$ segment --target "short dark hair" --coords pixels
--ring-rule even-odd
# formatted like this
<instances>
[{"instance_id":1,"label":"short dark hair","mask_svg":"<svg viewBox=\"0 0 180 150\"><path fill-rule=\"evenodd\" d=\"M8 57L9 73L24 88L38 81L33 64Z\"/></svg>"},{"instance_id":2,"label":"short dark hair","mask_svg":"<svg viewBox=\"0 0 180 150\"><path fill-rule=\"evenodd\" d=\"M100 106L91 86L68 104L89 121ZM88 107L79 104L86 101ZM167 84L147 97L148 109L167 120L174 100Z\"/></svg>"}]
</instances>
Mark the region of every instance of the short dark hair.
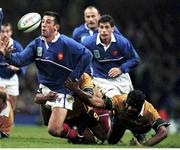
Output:
<instances>
[{"instance_id":1,"label":"short dark hair","mask_svg":"<svg viewBox=\"0 0 180 150\"><path fill-rule=\"evenodd\" d=\"M92 5L87 6L84 10L84 12L88 9L96 9L98 13L100 13L98 8Z\"/></svg>"},{"instance_id":2,"label":"short dark hair","mask_svg":"<svg viewBox=\"0 0 180 150\"><path fill-rule=\"evenodd\" d=\"M56 24L60 24L61 20L60 21L60 16L57 12L49 11L45 11L43 14L43 16L51 16L55 18L54 20Z\"/></svg>"},{"instance_id":3,"label":"short dark hair","mask_svg":"<svg viewBox=\"0 0 180 150\"><path fill-rule=\"evenodd\" d=\"M114 28L114 20L110 15L106 14L104 15L102 15L99 20L98 22L98 26L100 23L105 23L109 22L112 28L113 26Z\"/></svg>"},{"instance_id":4,"label":"short dark hair","mask_svg":"<svg viewBox=\"0 0 180 150\"><path fill-rule=\"evenodd\" d=\"M3 22L2 26L7 26L5 27L10 26L11 31L12 30L12 26L10 22Z\"/></svg>"},{"instance_id":5,"label":"short dark hair","mask_svg":"<svg viewBox=\"0 0 180 150\"><path fill-rule=\"evenodd\" d=\"M6 92L0 91L0 98L4 101L2 102L6 102L7 96L7 94L5 93Z\"/></svg>"},{"instance_id":6,"label":"short dark hair","mask_svg":"<svg viewBox=\"0 0 180 150\"><path fill-rule=\"evenodd\" d=\"M127 97L126 103L134 108L136 108L140 110L142 107L145 101L146 95L140 90L134 90L130 92L129 93Z\"/></svg>"}]
</instances>

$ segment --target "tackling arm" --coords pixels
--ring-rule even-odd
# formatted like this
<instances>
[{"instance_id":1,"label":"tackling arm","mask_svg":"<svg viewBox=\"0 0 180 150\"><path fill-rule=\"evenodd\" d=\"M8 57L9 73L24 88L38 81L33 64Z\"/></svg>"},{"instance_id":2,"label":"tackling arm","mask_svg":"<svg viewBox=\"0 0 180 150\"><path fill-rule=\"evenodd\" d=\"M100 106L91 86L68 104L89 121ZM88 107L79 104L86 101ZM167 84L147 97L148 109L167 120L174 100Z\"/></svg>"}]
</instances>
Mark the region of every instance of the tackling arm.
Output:
<instances>
[{"instance_id":1,"label":"tackling arm","mask_svg":"<svg viewBox=\"0 0 180 150\"><path fill-rule=\"evenodd\" d=\"M99 97L98 97L95 95L93 95L80 89L78 81L74 81L74 82L70 79L68 79L65 83L66 87L72 91L78 96L81 101L88 105L92 107L100 108L104 108L105 103L103 99Z\"/></svg>"},{"instance_id":2,"label":"tackling arm","mask_svg":"<svg viewBox=\"0 0 180 150\"><path fill-rule=\"evenodd\" d=\"M152 146L159 143L160 142L166 138L168 134L167 135L167 130L165 126L160 126L157 131L155 135L153 137L148 140L147 141L144 145L148 146Z\"/></svg>"},{"instance_id":3,"label":"tackling arm","mask_svg":"<svg viewBox=\"0 0 180 150\"><path fill-rule=\"evenodd\" d=\"M45 96L42 92L41 94L40 92L35 95L34 102L38 104L45 104L47 100L48 101L55 101L53 100L57 99L58 95L57 93L51 91L46 95Z\"/></svg>"}]
</instances>

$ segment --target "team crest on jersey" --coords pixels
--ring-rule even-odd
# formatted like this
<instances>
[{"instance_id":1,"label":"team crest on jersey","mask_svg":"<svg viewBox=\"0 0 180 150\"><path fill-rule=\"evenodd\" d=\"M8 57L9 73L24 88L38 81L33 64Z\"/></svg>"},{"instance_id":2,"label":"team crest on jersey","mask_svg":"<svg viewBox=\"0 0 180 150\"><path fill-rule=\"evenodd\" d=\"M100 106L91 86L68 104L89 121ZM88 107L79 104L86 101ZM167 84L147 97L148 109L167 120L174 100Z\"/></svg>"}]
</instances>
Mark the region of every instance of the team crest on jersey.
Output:
<instances>
[{"instance_id":1,"label":"team crest on jersey","mask_svg":"<svg viewBox=\"0 0 180 150\"><path fill-rule=\"evenodd\" d=\"M37 55L38 57L42 57L43 50L42 47L37 47Z\"/></svg>"},{"instance_id":2,"label":"team crest on jersey","mask_svg":"<svg viewBox=\"0 0 180 150\"><path fill-rule=\"evenodd\" d=\"M112 53L113 56L118 56L118 54L119 54L117 50L113 50Z\"/></svg>"},{"instance_id":3,"label":"team crest on jersey","mask_svg":"<svg viewBox=\"0 0 180 150\"><path fill-rule=\"evenodd\" d=\"M93 50L94 56L96 59L100 58L100 54L99 50Z\"/></svg>"},{"instance_id":4,"label":"team crest on jersey","mask_svg":"<svg viewBox=\"0 0 180 150\"><path fill-rule=\"evenodd\" d=\"M57 59L60 60L58 61L63 60L63 53L62 52L58 52L57 57Z\"/></svg>"}]
</instances>

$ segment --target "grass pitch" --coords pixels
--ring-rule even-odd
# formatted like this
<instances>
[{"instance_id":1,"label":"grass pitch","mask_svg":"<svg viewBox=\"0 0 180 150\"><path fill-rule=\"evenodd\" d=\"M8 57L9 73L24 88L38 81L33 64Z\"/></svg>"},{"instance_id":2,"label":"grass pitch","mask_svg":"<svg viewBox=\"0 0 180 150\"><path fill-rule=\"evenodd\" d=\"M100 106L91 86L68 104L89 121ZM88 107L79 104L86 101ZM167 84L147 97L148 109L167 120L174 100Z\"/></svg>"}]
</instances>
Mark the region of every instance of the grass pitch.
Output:
<instances>
[{"instance_id":1,"label":"grass pitch","mask_svg":"<svg viewBox=\"0 0 180 150\"><path fill-rule=\"evenodd\" d=\"M122 139L122 143L119 142L118 144L114 145L108 145L106 142L102 145L85 145L71 144L67 143L67 140L53 137L48 134L47 131L47 127L37 126L22 126L16 125L10 138L0 139L0 148L134 148L134 146L129 146L129 142L132 137L130 133L126 133L123 137ZM154 146L154 147L169 148L180 148L180 143L179 141L180 137L180 133L177 134L169 135L168 138L163 141L159 144Z\"/></svg>"}]
</instances>

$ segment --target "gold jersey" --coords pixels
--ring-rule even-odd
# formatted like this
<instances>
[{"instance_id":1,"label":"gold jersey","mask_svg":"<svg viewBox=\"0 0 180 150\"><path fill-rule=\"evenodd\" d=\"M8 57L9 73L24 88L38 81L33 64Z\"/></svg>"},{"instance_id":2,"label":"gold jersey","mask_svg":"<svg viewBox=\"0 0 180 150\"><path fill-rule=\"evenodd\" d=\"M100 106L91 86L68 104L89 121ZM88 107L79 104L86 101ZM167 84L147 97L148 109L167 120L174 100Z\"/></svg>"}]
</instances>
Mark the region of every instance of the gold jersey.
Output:
<instances>
[{"instance_id":1,"label":"gold jersey","mask_svg":"<svg viewBox=\"0 0 180 150\"><path fill-rule=\"evenodd\" d=\"M140 113L138 117L135 119L128 116L125 110L125 100L127 99L127 95L125 94L126 95L121 95L115 96L110 100L113 102L108 102L112 104L108 105L112 107L110 108L115 111L115 115L118 119L120 121L118 121L124 128L132 130L136 130L143 129L143 126L146 129L150 129L156 122L160 117L157 111L153 106L153 105L149 103L149 102L145 100L144 104ZM161 121L161 123L159 125L163 123Z\"/></svg>"}]
</instances>

